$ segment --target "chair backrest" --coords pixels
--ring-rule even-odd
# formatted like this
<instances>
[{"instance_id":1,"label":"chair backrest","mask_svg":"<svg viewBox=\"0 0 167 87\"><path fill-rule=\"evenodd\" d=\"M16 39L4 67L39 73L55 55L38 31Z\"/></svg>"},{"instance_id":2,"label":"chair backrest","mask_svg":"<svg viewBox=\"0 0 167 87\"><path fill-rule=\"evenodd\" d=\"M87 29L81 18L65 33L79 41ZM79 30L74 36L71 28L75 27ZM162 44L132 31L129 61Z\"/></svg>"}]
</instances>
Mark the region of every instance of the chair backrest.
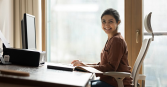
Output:
<instances>
[{"instance_id":1,"label":"chair backrest","mask_svg":"<svg viewBox=\"0 0 167 87\"><path fill-rule=\"evenodd\" d=\"M133 84L137 84L136 81L137 83L136 79L137 80L136 76L137 77L138 74L139 76L139 71L143 62L143 60L144 60L147 53L147 51L152 40L152 38L148 38L150 39L144 39L143 43L142 41L142 46L139 53L134 65L132 72Z\"/></svg>"}]
</instances>

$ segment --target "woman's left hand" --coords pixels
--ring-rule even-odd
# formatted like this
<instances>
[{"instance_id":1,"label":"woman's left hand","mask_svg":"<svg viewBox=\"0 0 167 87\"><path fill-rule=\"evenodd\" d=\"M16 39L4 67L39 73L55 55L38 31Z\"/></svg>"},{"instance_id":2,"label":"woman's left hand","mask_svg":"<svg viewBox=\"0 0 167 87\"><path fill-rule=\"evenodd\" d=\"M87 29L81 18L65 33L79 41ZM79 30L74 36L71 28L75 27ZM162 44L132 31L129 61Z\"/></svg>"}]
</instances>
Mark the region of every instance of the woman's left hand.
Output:
<instances>
[{"instance_id":1,"label":"woman's left hand","mask_svg":"<svg viewBox=\"0 0 167 87\"><path fill-rule=\"evenodd\" d=\"M83 61L75 60L70 63L73 64L73 66L85 66L87 65L81 62Z\"/></svg>"}]
</instances>

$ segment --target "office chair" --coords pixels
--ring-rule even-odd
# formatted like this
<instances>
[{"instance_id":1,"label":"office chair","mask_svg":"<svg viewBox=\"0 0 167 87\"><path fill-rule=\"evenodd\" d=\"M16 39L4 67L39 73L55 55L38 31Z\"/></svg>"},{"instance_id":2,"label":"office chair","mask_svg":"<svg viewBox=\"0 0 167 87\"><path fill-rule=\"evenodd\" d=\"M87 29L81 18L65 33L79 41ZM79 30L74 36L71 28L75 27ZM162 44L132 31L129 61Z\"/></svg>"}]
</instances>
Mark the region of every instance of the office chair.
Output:
<instances>
[{"instance_id":1,"label":"office chair","mask_svg":"<svg viewBox=\"0 0 167 87\"><path fill-rule=\"evenodd\" d=\"M143 62L144 59L147 53L147 51L151 42L152 38L148 38L150 39L145 39L142 44L142 46L139 53L134 65L132 72L133 73L121 72L104 72L103 75L107 75L111 76L115 78L118 84L118 87L124 87L123 84L123 79L126 77L132 77L133 79L133 81L134 87L137 87L137 82L138 80L142 80L143 82L144 83L145 83L145 77L147 76L139 74L139 71ZM142 84L144 85L146 84Z\"/></svg>"},{"instance_id":2,"label":"office chair","mask_svg":"<svg viewBox=\"0 0 167 87\"><path fill-rule=\"evenodd\" d=\"M149 46L151 42L152 41L154 40L154 36L151 26L150 19L151 21L151 16L152 12L147 15L146 16L144 21L144 25L147 32L152 34L152 38L146 39L144 39L143 43L142 41L142 46L139 53L134 65L132 72L133 73L121 72L104 72L103 75L106 75L114 77L116 79L118 86L119 87L124 87L123 83L123 79L126 77L131 77L133 78L133 82L131 83L135 86L133 87L137 87L138 81L138 80L142 80L143 84L142 87L145 87L145 80L146 76L141 74L139 74L139 70L140 70L142 63L143 65L143 60L144 60L148 50Z\"/></svg>"}]
</instances>

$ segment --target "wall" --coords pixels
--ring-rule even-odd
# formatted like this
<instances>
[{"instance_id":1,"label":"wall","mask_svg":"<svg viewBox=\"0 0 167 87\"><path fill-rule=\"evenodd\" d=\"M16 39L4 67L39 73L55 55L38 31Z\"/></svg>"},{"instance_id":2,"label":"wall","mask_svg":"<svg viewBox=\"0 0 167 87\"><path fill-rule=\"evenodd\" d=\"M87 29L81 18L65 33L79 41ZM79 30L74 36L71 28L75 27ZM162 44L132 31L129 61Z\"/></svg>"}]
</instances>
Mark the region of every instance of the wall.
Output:
<instances>
[{"instance_id":1,"label":"wall","mask_svg":"<svg viewBox=\"0 0 167 87\"><path fill-rule=\"evenodd\" d=\"M14 40L13 31L13 0L0 0L0 29L6 39L10 44L11 47L13 47L13 38ZM1 39L0 42L0 49L2 47L1 43Z\"/></svg>"}]
</instances>

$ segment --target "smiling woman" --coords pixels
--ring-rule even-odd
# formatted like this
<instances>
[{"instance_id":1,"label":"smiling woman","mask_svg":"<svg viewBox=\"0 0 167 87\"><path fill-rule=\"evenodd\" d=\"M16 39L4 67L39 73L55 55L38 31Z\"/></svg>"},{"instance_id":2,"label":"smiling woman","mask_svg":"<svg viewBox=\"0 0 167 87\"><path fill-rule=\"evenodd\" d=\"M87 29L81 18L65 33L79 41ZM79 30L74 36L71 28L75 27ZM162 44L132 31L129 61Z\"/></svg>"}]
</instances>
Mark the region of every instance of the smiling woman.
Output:
<instances>
[{"instance_id":1,"label":"smiling woman","mask_svg":"<svg viewBox=\"0 0 167 87\"><path fill-rule=\"evenodd\" d=\"M117 28L120 22L119 20L119 23L117 23L113 16L108 15L104 15L102 18L102 28L105 32L106 33L108 34L108 39L110 39L116 32L117 34Z\"/></svg>"},{"instance_id":2,"label":"smiling woman","mask_svg":"<svg viewBox=\"0 0 167 87\"><path fill-rule=\"evenodd\" d=\"M67 63L71 63L72 60L77 59L81 60L81 61L89 63L94 62L99 62L100 60L100 54L101 50L106 42L107 36L103 31L101 28L101 13L106 9L111 7L116 9L121 15L120 17L122 22L119 26L119 33L120 31L123 37L124 35L124 0L72 0L47 0L47 50L48 54L47 57L49 61L54 62Z\"/></svg>"},{"instance_id":3,"label":"smiling woman","mask_svg":"<svg viewBox=\"0 0 167 87\"><path fill-rule=\"evenodd\" d=\"M72 61L72 64L75 66L88 66L93 67L103 72L115 71L124 72L129 72L130 74L130 69L131 69L128 62L128 52L127 45L124 39L120 33L119 33L117 28L120 23L119 15L117 11L111 8L109 8L104 11L101 17L102 24L102 28L106 33L108 35L108 39L101 53L101 59L99 63L97 64L85 64L80 61L76 60ZM110 86L118 87L116 80L112 77L98 74L95 75L100 77L100 80L92 81L91 87L112 87ZM126 78L122 81L124 82L124 86L128 87L132 87L131 82L132 84L132 79L130 78Z\"/></svg>"},{"instance_id":4,"label":"smiling woman","mask_svg":"<svg viewBox=\"0 0 167 87\"><path fill-rule=\"evenodd\" d=\"M118 25L119 25L121 21L120 22L120 17L117 11L113 9L109 8L111 9L104 10L106 11L102 14L101 18L102 24L102 28L108 35L108 40L112 37L113 37L114 34L118 32Z\"/></svg>"}]
</instances>

